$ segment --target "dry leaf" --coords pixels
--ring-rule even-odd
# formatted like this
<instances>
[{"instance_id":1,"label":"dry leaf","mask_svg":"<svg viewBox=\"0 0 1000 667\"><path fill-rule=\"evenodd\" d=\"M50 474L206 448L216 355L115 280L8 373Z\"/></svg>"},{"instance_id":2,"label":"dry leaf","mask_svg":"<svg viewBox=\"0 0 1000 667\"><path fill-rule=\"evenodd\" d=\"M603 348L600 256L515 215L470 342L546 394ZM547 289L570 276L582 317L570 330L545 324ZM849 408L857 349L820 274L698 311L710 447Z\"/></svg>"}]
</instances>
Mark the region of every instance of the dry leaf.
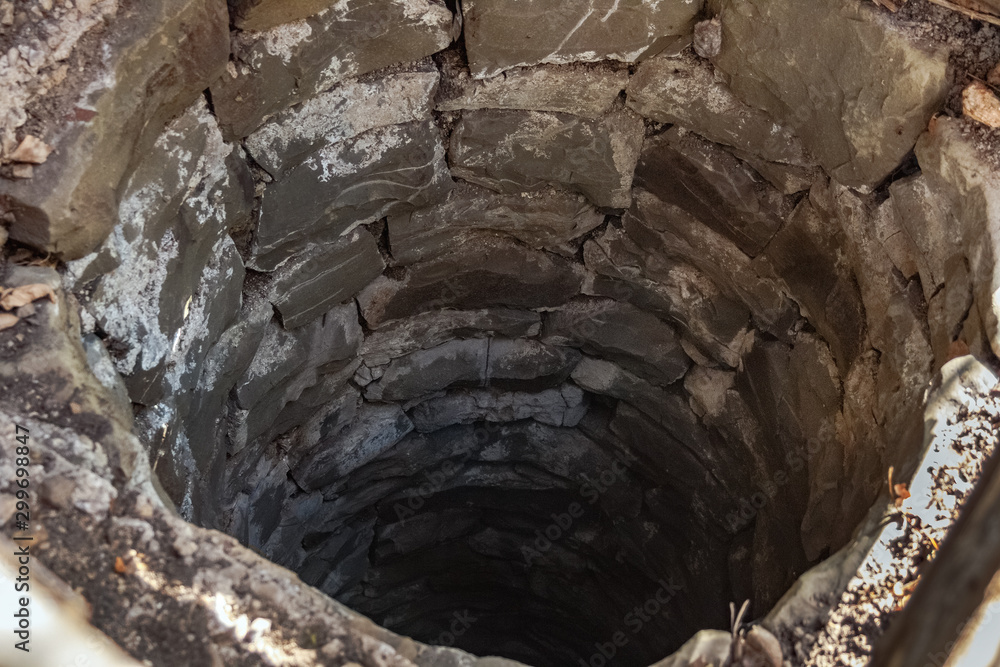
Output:
<instances>
[{"instance_id":1,"label":"dry leaf","mask_svg":"<svg viewBox=\"0 0 1000 667\"><path fill-rule=\"evenodd\" d=\"M29 179L33 178L34 167L30 164L16 164L11 166L11 173L14 178L21 179Z\"/></svg>"},{"instance_id":2,"label":"dry leaf","mask_svg":"<svg viewBox=\"0 0 1000 667\"><path fill-rule=\"evenodd\" d=\"M972 119L994 128L1000 127L1000 100L987 85L979 81L973 81L964 90L962 96L963 114Z\"/></svg>"},{"instance_id":3,"label":"dry leaf","mask_svg":"<svg viewBox=\"0 0 1000 667\"><path fill-rule=\"evenodd\" d=\"M893 490L896 497L895 504L897 508L902 506L905 500L911 497L911 495L906 484L902 483L894 485Z\"/></svg>"},{"instance_id":4,"label":"dry leaf","mask_svg":"<svg viewBox=\"0 0 1000 667\"><path fill-rule=\"evenodd\" d=\"M9 160L16 162L21 162L33 164L43 164L54 148L33 135L27 135L13 152L8 157Z\"/></svg>"},{"instance_id":5,"label":"dry leaf","mask_svg":"<svg viewBox=\"0 0 1000 667\"><path fill-rule=\"evenodd\" d=\"M56 302L56 297L51 287L42 283L36 283L13 288L3 289L0 293L0 306L5 310L12 310L32 302L41 298L47 298L54 303Z\"/></svg>"},{"instance_id":6,"label":"dry leaf","mask_svg":"<svg viewBox=\"0 0 1000 667\"><path fill-rule=\"evenodd\" d=\"M10 328L17 324L21 320L17 316L10 313L0 313L0 331Z\"/></svg>"},{"instance_id":7,"label":"dry leaf","mask_svg":"<svg viewBox=\"0 0 1000 667\"><path fill-rule=\"evenodd\" d=\"M997 63L987 75L986 79L987 83L991 85L1000 87L1000 63Z\"/></svg>"},{"instance_id":8,"label":"dry leaf","mask_svg":"<svg viewBox=\"0 0 1000 667\"><path fill-rule=\"evenodd\" d=\"M126 565L123 559L118 555L115 560L114 568L116 572L120 574L124 574L128 573L129 569Z\"/></svg>"}]
</instances>

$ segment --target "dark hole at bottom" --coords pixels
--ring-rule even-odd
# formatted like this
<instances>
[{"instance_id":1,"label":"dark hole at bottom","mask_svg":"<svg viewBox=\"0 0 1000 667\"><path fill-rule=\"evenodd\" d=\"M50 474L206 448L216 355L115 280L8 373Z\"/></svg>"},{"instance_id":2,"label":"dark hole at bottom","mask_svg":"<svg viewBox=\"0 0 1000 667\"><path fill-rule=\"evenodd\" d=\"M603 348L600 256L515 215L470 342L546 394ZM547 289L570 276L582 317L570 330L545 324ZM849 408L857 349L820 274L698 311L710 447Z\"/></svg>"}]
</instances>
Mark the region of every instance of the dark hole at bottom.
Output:
<instances>
[{"instance_id":1,"label":"dark hole at bottom","mask_svg":"<svg viewBox=\"0 0 1000 667\"><path fill-rule=\"evenodd\" d=\"M577 428L559 428L528 421L451 426L429 434L411 434L385 454L357 470L336 490L344 512L329 523L333 530L307 535L302 545L311 553L299 570L301 577L391 630L425 643L456 647L480 656L500 655L538 667L578 665L648 666L673 652L697 630L707 627L727 628L730 601L751 600L751 614L761 615L804 568L801 558L775 559L776 588L767 589L755 581L752 567L756 510L740 511L740 501L712 485L711 475L691 469L676 440L659 430L640 447L630 446L608 428L609 415L593 409ZM791 511L789 530L797 531L801 515Z\"/></svg>"}]
</instances>

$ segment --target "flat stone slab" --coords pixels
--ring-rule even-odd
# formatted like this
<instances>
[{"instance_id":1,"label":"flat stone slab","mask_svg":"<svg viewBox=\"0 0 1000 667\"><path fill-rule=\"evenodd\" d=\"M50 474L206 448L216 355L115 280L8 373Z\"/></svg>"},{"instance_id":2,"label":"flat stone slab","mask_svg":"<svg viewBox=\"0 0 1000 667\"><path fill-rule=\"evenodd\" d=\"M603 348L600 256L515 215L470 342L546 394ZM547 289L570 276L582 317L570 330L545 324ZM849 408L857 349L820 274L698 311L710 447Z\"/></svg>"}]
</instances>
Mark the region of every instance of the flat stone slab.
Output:
<instances>
[{"instance_id":1,"label":"flat stone slab","mask_svg":"<svg viewBox=\"0 0 1000 667\"><path fill-rule=\"evenodd\" d=\"M459 243L472 230L487 230L505 233L536 249L555 249L599 226L605 219L583 196L554 189L514 194L506 194L466 183L460 183L448 193L447 198L440 203L411 212L392 216L388 220L390 241L393 257L399 264L409 264L443 254Z\"/></svg>"},{"instance_id":2,"label":"flat stone slab","mask_svg":"<svg viewBox=\"0 0 1000 667\"><path fill-rule=\"evenodd\" d=\"M576 346L586 353L611 360L628 370L657 384L670 384L684 375L691 362L681 347L678 335L672 327L653 315L632 306L609 299L580 299L545 314L544 340L552 344Z\"/></svg>"},{"instance_id":3,"label":"flat stone slab","mask_svg":"<svg viewBox=\"0 0 1000 667\"><path fill-rule=\"evenodd\" d=\"M240 312L244 265L226 229L250 212L250 201L234 168L232 148L224 143L216 123L204 102L200 100L167 126L134 171L122 194L117 221L111 235L95 252L69 263L67 280L79 289L89 284L89 303L101 328L121 345L115 368L125 377L132 401L150 406L166 395L192 390L196 386L207 351Z\"/></svg>"},{"instance_id":4,"label":"flat stone slab","mask_svg":"<svg viewBox=\"0 0 1000 667\"><path fill-rule=\"evenodd\" d=\"M540 189L548 185L555 185L583 194L598 207L623 208L628 206L633 173L642 143L644 128L642 119L630 111L619 109L595 120L548 112L487 110L471 111L464 114L452 134L449 155L452 172L456 177L505 193L515 193Z\"/></svg>"},{"instance_id":5,"label":"flat stone slab","mask_svg":"<svg viewBox=\"0 0 1000 667\"><path fill-rule=\"evenodd\" d=\"M488 387L517 391L535 391L561 384L579 361L581 356L577 351L548 345L532 339L477 338L464 340L452 340L432 348L418 350L392 361L385 370L380 380L365 387L365 396L370 400L406 401L422 397L450 387Z\"/></svg>"},{"instance_id":6,"label":"flat stone slab","mask_svg":"<svg viewBox=\"0 0 1000 667\"><path fill-rule=\"evenodd\" d=\"M448 51L442 58L444 75L447 83L438 96L437 109L444 111L483 109L519 109L567 113L588 118L598 118L608 111L628 82L627 67L604 64L591 65L580 63L512 69L499 76L483 79L474 79L456 53Z\"/></svg>"},{"instance_id":7,"label":"flat stone slab","mask_svg":"<svg viewBox=\"0 0 1000 667\"><path fill-rule=\"evenodd\" d=\"M569 6L547 0L466 0L462 6L465 40L471 71L476 78L490 77L510 68L545 63L567 63L581 61L615 60L633 62L658 39L691 32L695 17L703 7L701 1L668 0L652 3L635 0L605 0Z\"/></svg>"},{"instance_id":8,"label":"flat stone slab","mask_svg":"<svg viewBox=\"0 0 1000 667\"><path fill-rule=\"evenodd\" d=\"M484 337L490 334L512 338L537 335L541 329L541 317L534 311L501 308L462 310L445 309L421 313L386 325L366 335L360 354L369 366L387 365L391 360L419 349L426 349L456 338Z\"/></svg>"},{"instance_id":9,"label":"flat stone slab","mask_svg":"<svg viewBox=\"0 0 1000 667\"><path fill-rule=\"evenodd\" d=\"M252 133L270 116L342 81L395 64L415 61L441 50L451 42L453 17L446 7L429 0L346 0L328 4L327 8L308 17L261 30L236 31L233 38L233 58L227 71L211 85L214 107L227 140L238 140ZM294 12L295 3L270 1L257 4Z\"/></svg>"},{"instance_id":10,"label":"flat stone slab","mask_svg":"<svg viewBox=\"0 0 1000 667\"><path fill-rule=\"evenodd\" d=\"M764 180L752 169L716 144L706 141L697 135L675 127L646 141L635 173L635 182L661 199L686 211L708 227L732 240L743 252L752 257L759 253L781 226L793 207L792 201Z\"/></svg>"},{"instance_id":11,"label":"flat stone slab","mask_svg":"<svg viewBox=\"0 0 1000 667\"><path fill-rule=\"evenodd\" d=\"M389 400L394 401L414 399L453 386L477 387L484 386L487 378L489 347L489 339L451 340L433 348L416 351L391 363L378 383L366 387L366 397L370 400Z\"/></svg>"},{"instance_id":12,"label":"flat stone slab","mask_svg":"<svg viewBox=\"0 0 1000 667\"><path fill-rule=\"evenodd\" d=\"M353 297L383 272L385 265L373 236L366 229L357 229L328 245L308 248L284 264L276 271L270 288L271 299L285 329L294 329L325 313L335 305Z\"/></svg>"},{"instance_id":13,"label":"flat stone slab","mask_svg":"<svg viewBox=\"0 0 1000 667\"><path fill-rule=\"evenodd\" d=\"M492 338L490 342L486 374L487 382L492 386L504 389L523 390L538 390L560 384L566 379L583 356L575 350L551 345L532 339L512 339Z\"/></svg>"},{"instance_id":14,"label":"flat stone slab","mask_svg":"<svg viewBox=\"0 0 1000 667\"><path fill-rule=\"evenodd\" d=\"M712 63L729 77L730 88L742 101L768 112L797 134L807 149L833 178L850 187L872 187L894 170L912 148L933 114L940 108L951 86L947 52L924 48L880 14L880 8L859 0L820 0L804 3L793 0L725 0L719 12L723 27L722 47Z\"/></svg>"},{"instance_id":15,"label":"flat stone slab","mask_svg":"<svg viewBox=\"0 0 1000 667\"><path fill-rule=\"evenodd\" d=\"M677 124L714 142L737 148L769 161L802 166L812 163L800 140L786 127L776 122L770 114L744 103L722 82L717 79L709 63L686 50L678 56L661 55L643 61L629 81L627 91L627 105L644 117L663 123Z\"/></svg>"},{"instance_id":16,"label":"flat stone slab","mask_svg":"<svg viewBox=\"0 0 1000 667\"><path fill-rule=\"evenodd\" d=\"M398 405L383 405L365 404L361 409L354 423L345 431L330 439L322 442L290 472L298 484L306 490L316 490L334 482L388 450L413 429L412 423Z\"/></svg>"},{"instance_id":17,"label":"flat stone slab","mask_svg":"<svg viewBox=\"0 0 1000 667\"><path fill-rule=\"evenodd\" d=\"M430 119L433 98L439 78L438 71L432 70L394 73L369 81L350 79L277 115L244 140L244 146L260 166L277 178L321 147L349 139L372 129Z\"/></svg>"},{"instance_id":18,"label":"flat stone slab","mask_svg":"<svg viewBox=\"0 0 1000 667\"><path fill-rule=\"evenodd\" d=\"M375 221L387 215L425 206L443 199L452 184L438 130L431 120L373 129L351 139L331 144L317 151L283 175L282 179L268 185L263 194L252 265L259 270L270 271L308 243L330 242L358 225Z\"/></svg>"},{"instance_id":19,"label":"flat stone slab","mask_svg":"<svg viewBox=\"0 0 1000 667\"><path fill-rule=\"evenodd\" d=\"M358 297L363 317L369 326L377 329L386 322L441 308L475 309L501 306L517 308L538 308L558 306L579 293L584 277L578 266L566 259L530 249L503 237L490 237L473 246L458 249L429 261L417 263L407 268L406 274L400 280L381 276L371 283Z\"/></svg>"},{"instance_id":20,"label":"flat stone slab","mask_svg":"<svg viewBox=\"0 0 1000 667\"><path fill-rule=\"evenodd\" d=\"M567 384L557 388L551 388L536 392L512 392L486 389L464 390L449 393L445 396L429 399L422 402L413 409L411 418L418 432L429 432L456 424L469 424L480 421L503 423L526 419L553 426L571 427L576 426L586 410L585 393L573 384Z\"/></svg>"},{"instance_id":21,"label":"flat stone slab","mask_svg":"<svg viewBox=\"0 0 1000 667\"><path fill-rule=\"evenodd\" d=\"M676 323L685 350L696 361L707 364L720 363L730 367L737 367L747 337L750 314L748 308L738 298L723 291L709 275L681 257L671 256L652 244L647 247L643 239L636 240L625 230L609 227L605 232L588 241L583 248L586 267L596 274L584 287L585 294L612 298L630 303L667 321Z\"/></svg>"}]
</instances>

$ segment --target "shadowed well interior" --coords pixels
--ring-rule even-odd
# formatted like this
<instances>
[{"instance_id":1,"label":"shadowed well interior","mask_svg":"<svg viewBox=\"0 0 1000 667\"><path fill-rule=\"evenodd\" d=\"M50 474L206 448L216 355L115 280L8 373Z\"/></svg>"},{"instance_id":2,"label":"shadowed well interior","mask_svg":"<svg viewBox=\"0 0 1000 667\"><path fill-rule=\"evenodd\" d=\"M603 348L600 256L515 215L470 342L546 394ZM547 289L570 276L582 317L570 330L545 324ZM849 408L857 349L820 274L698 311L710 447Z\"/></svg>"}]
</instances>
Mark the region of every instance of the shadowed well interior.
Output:
<instances>
[{"instance_id":1,"label":"shadowed well interior","mask_svg":"<svg viewBox=\"0 0 1000 667\"><path fill-rule=\"evenodd\" d=\"M668 301L657 283L598 277L585 295L573 296L576 258L541 253L548 275L508 248L522 249L495 234L444 251L459 254L467 272L451 272L411 296L368 294L289 331L277 316L267 325L249 368L231 393L227 427L226 486L190 507L194 521L212 521L301 578L393 631L433 644L456 646L480 655L502 655L539 667L585 663L645 666L672 652L701 627L727 627L730 601L750 600L756 615L764 614L804 570L844 542L869 504L882 470L869 441L859 441L854 481L824 481L821 460L843 455L836 423L844 401L832 351L788 299L778 299L763 329L743 304L722 294ZM656 241L654 213L637 210L605 219L581 248L584 255L632 234ZM376 282L376 289L411 287L415 274L404 269ZM264 276L248 277L244 311L273 283ZM733 323L726 344L688 324L707 319L717 328ZM296 400L282 404L290 366L299 378ZM394 219L373 231L391 253ZM683 287L715 290L682 274ZM489 263L499 257L514 264L499 271ZM676 220L696 224L671 208Z\"/></svg>"},{"instance_id":2,"label":"shadowed well interior","mask_svg":"<svg viewBox=\"0 0 1000 667\"><path fill-rule=\"evenodd\" d=\"M206 66L210 96L199 78L134 157L116 195L120 212L106 241L68 246L66 284L81 301L87 349L134 416L162 489L188 521L224 531L380 625L420 641L509 657L537 667L648 665L670 654L701 627L728 628L730 602L750 601L750 618L762 617L806 569L845 545L883 487L889 464L901 469L919 440L922 391L955 342L989 356L991 259L984 254L985 205L971 154L976 135L952 118L929 119L955 99L952 57L976 36L960 16L946 46L928 48L914 2L892 15L869 3L769 3L765 17L755 3L647 3L562 26L559 12L540 11L532 41L509 27L521 4L495 0L496 15L432 2L341 3L290 18L283 3L232 1L216 31L232 34L232 50ZM690 40L694 22L723 6L723 43L673 50L658 35ZM820 23L830 30L825 41L851 56L832 58L800 26Z\"/></svg>"},{"instance_id":3,"label":"shadowed well interior","mask_svg":"<svg viewBox=\"0 0 1000 667\"><path fill-rule=\"evenodd\" d=\"M445 342L388 367L377 383L382 396L365 406L315 405L325 425L344 420L343 410L361 410L361 419L345 431L332 427L311 452L267 473L272 479L239 498L228 529L278 563L294 568L305 582L318 587L390 629L425 642L457 646L481 655L501 654L537 666L574 664L606 648L621 665L646 665L671 652L700 627L725 627L730 600L752 599L755 611L766 611L809 563L800 535L808 503L808 459L819 451L809 444L795 406L784 405L786 384L812 381L789 370L792 352L786 343L760 340L746 356L744 370L697 373L678 383L688 364L670 329L653 317L643 318L645 336L627 319L640 313L610 300L574 301L576 318L545 313L543 326L526 322L522 338L489 335ZM797 363L817 366L819 344L807 338ZM808 386L798 395L807 401L840 401L829 382L824 397ZM608 357L633 370L624 398L611 382L625 372ZM848 534L850 524L818 526L823 538ZM571 342L605 337L599 346ZM285 433L273 443L277 454L283 448ZM425 319L448 318L432 310Z\"/></svg>"},{"instance_id":4,"label":"shadowed well interior","mask_svg":"<svg viewBox=\"0 0 1000 667\"><path fill-rule=\"evenodd\" d=\"M223 529L311 584L390 629L424 642L513 658L538 667L584 664L648 665L672 652L701 627L727 627L730 601L751 600L752 615L763 615L806 568L845 543L881 485L888 447L901 447L903 426L919 408L918 389L931 364L928 347L919 370L898 381L902 352L869 348L865 309L855 274L844 273L836 256L850 244L857 194L819 179L808 191L776 187L719 147L673 126L647 127L627 207L594 209L584 196L555 188L509 196L457 179L437 205L410 207L323 243L277 240L266 253L263 228L236 247L248 259L240 292L230 295L231 323L205 358L192 392L146 397L136 416L163 484L189 520ZM899 320L887 336L915 331L913 283L895 278L889 311ZM254 207L261 221L297 204L279 191L273 214L270 193L293 180L267 181L258 165L249 174L266 184ZM192 307L210 328L224 308L199 295ZM133 397L159 382L154 371L125 378ZM92 298L118 299L109 281ZM407 165L441 158L419 152ZM318 269L333 275L305 280Z\"/></svg>"},{"instance_id":5,"label":"shadowed well interior","mask_svg":"<svg viewBox=\"0 0 1000 667\"><path fill-rule=\"evenodd\" d=\"M241 290L230 296L231 322L199 370L191 392L146 397L136 416L163 484L188 519L221 529L388 629L424 642L513 658L538 667L584 664L648 665L672 652L701 627L727 627L730 601L751 600L752 615L763 615L807 568L845 543L881 485L887 444L919 407L916 393L931 361L875 401L875 378L897 377L902 357L868 348L866 315L855 278L838 267L837 250L849 242L851 191L820 182L809 191L782 193L721 149L676 128L648 129L627 208L594 210L581 195L555 190L509 197L459 180L441 204L405 211L355 229L304 258L261 260L259 236L241 250L259 267L274 261L274 271L246 269ZM488 218L472 230L448 231L453 220L498 213L498 218L563 225L567 240L539 242L522 229L491 229ZM691 166L705 160L745 181L736 194ZM890 309L910 332L913 291L901 280ZM125 378L133 397L162 381L153 370ZM318 267L342 267L313 293L300 276ZM205 308L208 298L192 303L208 327L224 307ZM355 300L332 287L358 280ZM118 299L109 281L92 298ZM269 190L265 188L258 216L268 216Z\"/></svg>"}]
</instances>

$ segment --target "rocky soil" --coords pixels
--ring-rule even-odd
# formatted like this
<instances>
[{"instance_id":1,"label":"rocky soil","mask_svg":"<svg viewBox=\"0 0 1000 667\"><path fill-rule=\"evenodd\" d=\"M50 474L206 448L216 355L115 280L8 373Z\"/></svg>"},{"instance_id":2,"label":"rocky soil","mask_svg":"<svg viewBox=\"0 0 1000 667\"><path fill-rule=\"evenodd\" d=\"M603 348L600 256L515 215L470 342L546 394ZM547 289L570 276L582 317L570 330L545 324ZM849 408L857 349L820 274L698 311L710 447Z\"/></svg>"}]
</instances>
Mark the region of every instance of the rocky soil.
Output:
<instances>
[{"instance_id":1,"label":"rocky soil","mask_svg":"<svg viewBox=\"0 0 1000 667\"><path fill-rule=\"evenodd\" d=\"M793 655L803 665L867 665L873 648L904 605L919 582L979 479L984 463L996 449L1000 430L1000 387L996 387L987 395L972 397L937 428L947 433L935 441L925 460L926 468L911 486L903 484L884 520L893 524L890 534L881 537L887 551L867 559L842 595L834 603L826 623L794 627L781 638L786 647L786 655Z\"/></svg>"}]
</instances>

